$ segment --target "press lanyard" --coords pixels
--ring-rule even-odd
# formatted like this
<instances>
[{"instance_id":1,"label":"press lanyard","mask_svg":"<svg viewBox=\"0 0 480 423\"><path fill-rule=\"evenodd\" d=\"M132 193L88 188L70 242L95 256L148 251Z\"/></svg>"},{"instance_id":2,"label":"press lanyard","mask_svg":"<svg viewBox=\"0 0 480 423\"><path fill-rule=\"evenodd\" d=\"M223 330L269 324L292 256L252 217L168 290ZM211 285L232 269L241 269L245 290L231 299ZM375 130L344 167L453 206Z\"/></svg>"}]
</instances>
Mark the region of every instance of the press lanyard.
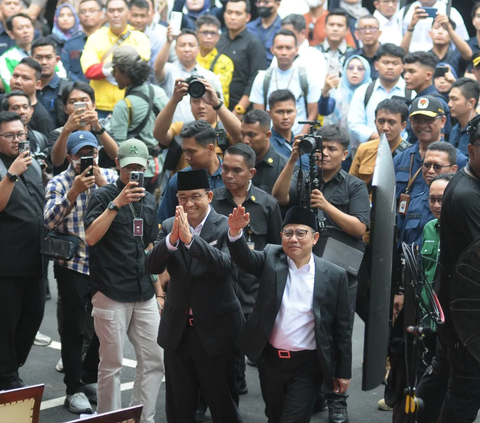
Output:
<instances>
[{"instance_id":1,"label":"press lanyard","mask_svg":"<svg viewBox=\"0 0 480 423\"><path fill-rule=\"evenodd\" d=\"M420 167L414 175L412 178L412 171L414 156L415 152L411 154L411 159L409 173L409 179L407 187L405 193L408 194L412 185L416 179L420 172L422 168L422 166L420 166Z\"/></svg>"}]
</instances>

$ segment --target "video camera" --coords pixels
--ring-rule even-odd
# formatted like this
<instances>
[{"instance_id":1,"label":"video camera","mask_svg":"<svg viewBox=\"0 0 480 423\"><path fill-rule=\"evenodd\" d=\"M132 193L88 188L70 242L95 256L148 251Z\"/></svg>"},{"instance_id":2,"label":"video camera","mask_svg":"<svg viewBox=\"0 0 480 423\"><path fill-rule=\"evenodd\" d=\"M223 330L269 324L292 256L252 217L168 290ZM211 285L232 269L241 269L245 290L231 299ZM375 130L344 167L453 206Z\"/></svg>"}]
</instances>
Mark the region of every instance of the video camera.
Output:
<instances>
[{"instance_id":1,"label":"video camera","mask_svg":"<svg viewBox=\"0 0 480 423\"><path fill-rule=\"evenodd\" d=\"M198 79L205 79L204 77L197 74L193 74L184 81L189 85L188 90L188 94L193 98L202 98L206 91L205 85Z\"/></svg>"},{"instance_id":2,"label":"video camera","mask_svg":"<svg viewBox=\"0 0 480 423\"><path fill-rule=\"evenodd\" d=\"M323 151L323 137L315 132L320 128L321 124L319 121L300 121L299 124L311 124L310 128L309 133L300 138L300 141L298 145L299 152L302 154L308 154L312 155L317 151Z\"/></svg>"}]
</instances>

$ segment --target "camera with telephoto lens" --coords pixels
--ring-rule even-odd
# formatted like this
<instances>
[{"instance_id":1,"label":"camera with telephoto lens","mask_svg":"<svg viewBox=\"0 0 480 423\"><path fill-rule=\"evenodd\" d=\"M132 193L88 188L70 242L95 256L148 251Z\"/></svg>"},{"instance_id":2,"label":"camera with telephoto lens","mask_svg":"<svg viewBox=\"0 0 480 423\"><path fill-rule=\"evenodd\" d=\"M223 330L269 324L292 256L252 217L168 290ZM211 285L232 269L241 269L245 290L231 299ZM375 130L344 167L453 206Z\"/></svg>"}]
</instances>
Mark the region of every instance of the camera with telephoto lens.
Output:
<instances>
[{"instance_id":1,"label":"camera with telephoto lens","mask_svg":"<svg viewBox=\"0 0 480 423\"><path fill-rule=\"evenodd\" d=\"M205 79L204 77L197 74L193 74L184 81L189 85L188 90L188 94L193 98L200 98L205 94L206 90L205 85L198 79Z\"/></svg>"},{"instance_id":2,"label":"camera with telephoto lens","mask_svg":"<svg viewBox=\"0 0 480 423\"><path fill-rule=\"evenodd\" d=\"M298 145L299 152L302 154L307 154L311 155L318 151L322 151L323 147L322 146L323 137L316 132L320 126L320 122L316 121L303 121L298 124L311 124L310 128L309 133L300 138L300 141Z\"/></svg>"}]
</instances>

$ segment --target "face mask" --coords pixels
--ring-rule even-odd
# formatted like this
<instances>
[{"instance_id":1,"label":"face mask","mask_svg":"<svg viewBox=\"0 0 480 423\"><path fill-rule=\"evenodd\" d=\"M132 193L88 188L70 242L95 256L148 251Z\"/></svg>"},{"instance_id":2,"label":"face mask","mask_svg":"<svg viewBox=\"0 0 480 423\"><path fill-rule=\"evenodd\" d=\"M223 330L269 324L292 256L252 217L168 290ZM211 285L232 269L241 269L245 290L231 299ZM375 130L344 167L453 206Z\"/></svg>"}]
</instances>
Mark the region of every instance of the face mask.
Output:
<instances>
[{"instance_id":1,"label":"face mask","mask_svg":"<svg viewBox=\"0 0 480 423\"><path fill-rule=\"evenodd\" d=\"M271 16L273 12L273 7L257 7L257 9L259 16L263 18L267 18Z\"/></svg>"},{"instance_id":2,"label":"face mask","mask_svg":"<svg viewBox=\"0 0 480 423\"><path fill-rule=\"evenodd\" d=\"M305 2L308 6L310 8L316 8L322 5L323 5L324 1L322 0L305 0Z\"/></svg>"}]
</instances>

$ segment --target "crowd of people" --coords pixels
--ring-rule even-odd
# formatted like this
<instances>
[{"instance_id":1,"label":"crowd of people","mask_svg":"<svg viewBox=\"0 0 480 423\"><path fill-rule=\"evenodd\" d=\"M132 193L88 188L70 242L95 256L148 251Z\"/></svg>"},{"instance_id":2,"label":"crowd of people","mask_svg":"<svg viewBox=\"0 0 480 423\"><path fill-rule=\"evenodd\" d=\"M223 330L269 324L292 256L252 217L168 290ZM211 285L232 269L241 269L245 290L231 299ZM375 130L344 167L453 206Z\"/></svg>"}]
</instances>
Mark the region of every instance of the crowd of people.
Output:
<instances>
[{"instance_id":1,"label":"crowd of people","mask_svg":"<svg viewBox=\"0 0 480 423\"><path fill-rule=\"evenodd\" d=\"M425 299L420 324L431 329L421 338L425 347L417 366L418 395L425 403L416 417L419 423L473 422L480 407L480 366L459 337L449 313L449 292L458 257L471 242L480 238L480 152L480 3L473 5L471 19L476 32L470 39L461 13L441 0L419 0L400 8L398 0L375 0L373 14L358 0L341 0L326 8L322 0L295 1L306 14L285 14L291 0L178 0L173 2L146 0L84 0L61 3L52 11L45 0L25 4L19 0L0 0L0 288L0 391L25 387L20 374L32 345L47 345L52 339L38 332L50 292L47 261L51 259L58 292L57 317L62 357L55 368L64 373L65 406L73 413L102 413L122 408L120 376L126 337L133 344L137 362L131 405L143 404L142 423L153 423L159 389L165 375L167 422L203 421L208 408L215 423L242 422L238 401L248 390L245 378L246 361L257 368L268 422L309 422L313 413L328 407L329 423L348 423L347 401L352 369L352 334L355 312L367 323L372 259L369 233L372 205L372 179L382 138L388 143L396 173L396 231L392 285L392 333L403 335L402 311L405 276L401 244L418 246L418 267L427 283L437 288L446 322L436 325ZM405 412L403 385L391 382L397 393L379 401L379 409L393 412L393 421L401 421ZM391 348L388 381L406 381L404 363L393 357ZM340 258L329 250L333 242L345 247Z\"/></svg>"}]
</instances>

